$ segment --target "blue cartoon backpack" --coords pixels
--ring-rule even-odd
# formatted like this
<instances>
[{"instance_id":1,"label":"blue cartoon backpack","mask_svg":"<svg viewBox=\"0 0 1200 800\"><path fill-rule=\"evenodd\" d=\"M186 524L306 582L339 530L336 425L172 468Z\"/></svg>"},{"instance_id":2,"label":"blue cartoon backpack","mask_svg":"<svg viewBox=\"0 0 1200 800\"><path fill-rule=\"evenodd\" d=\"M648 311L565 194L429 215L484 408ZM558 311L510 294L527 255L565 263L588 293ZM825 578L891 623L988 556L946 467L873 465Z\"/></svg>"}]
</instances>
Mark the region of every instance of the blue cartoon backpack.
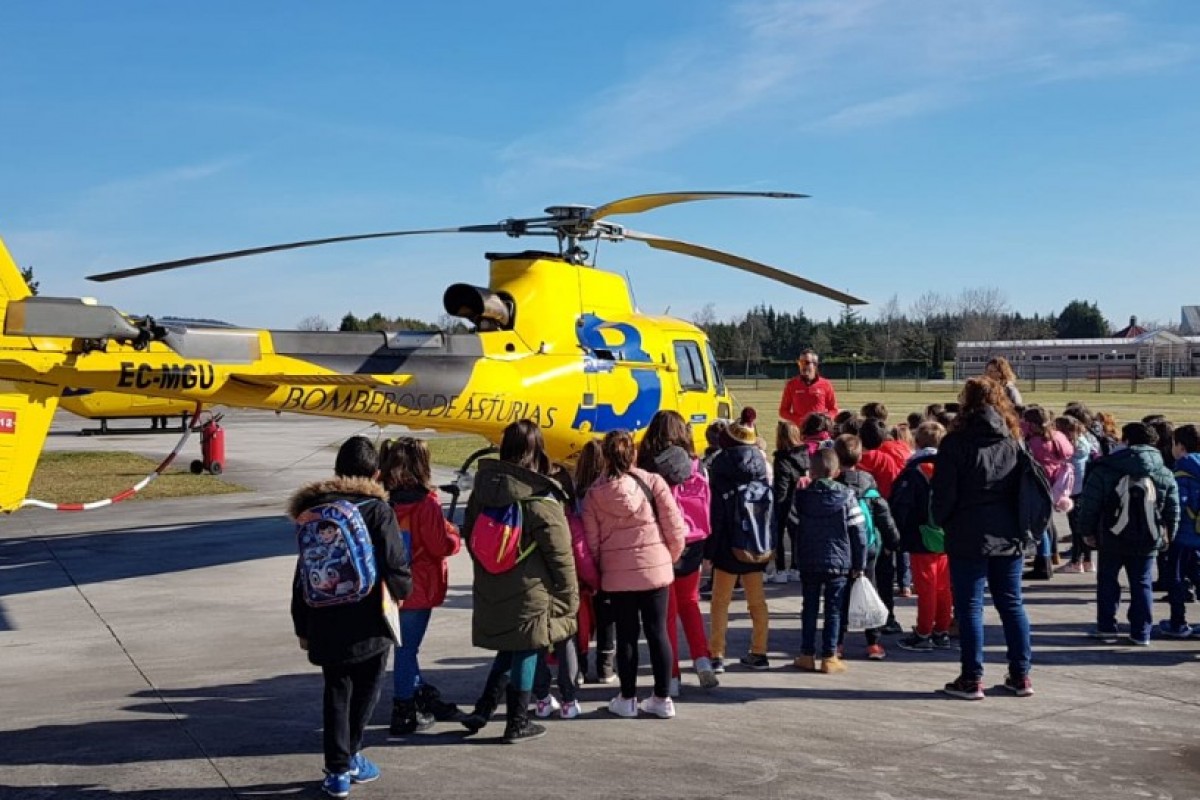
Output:
<instances>
[{"instance_id":1,"label":"blue cartoon backpack","mask_svg":"<svg viewBox=\"0 0 1200 800\"><path fill-rule=\"evenodd\" d=\"M299 571L306 605L316 608L356 603L366 598L376 583L377 575L373 544L360 508L364 503L356 504L347 500L338 500L307 509L297 517L297 541L299 553Z\"/></svg>"}]
</instances>

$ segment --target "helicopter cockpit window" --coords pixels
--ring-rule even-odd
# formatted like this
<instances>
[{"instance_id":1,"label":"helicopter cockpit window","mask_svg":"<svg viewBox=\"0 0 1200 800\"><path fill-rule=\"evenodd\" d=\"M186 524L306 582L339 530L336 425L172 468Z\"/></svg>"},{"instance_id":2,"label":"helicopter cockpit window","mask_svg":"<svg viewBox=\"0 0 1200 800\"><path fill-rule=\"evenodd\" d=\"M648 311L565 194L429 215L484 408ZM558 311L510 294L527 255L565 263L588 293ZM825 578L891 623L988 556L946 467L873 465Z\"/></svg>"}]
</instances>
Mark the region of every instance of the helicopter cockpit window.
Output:
<instances>
[{"instance_id":1,"label":"helicopter cockpit window","mask_svg":"<svg viewBox=\"0 0 1200 800\"><path fill-rule=\"evenodd\" d=\"M716 390L716 394L724 396L725 392L725 386L724 377L718 362L715 352L710 344L706 344L706 350Z\"/></svg>"},{"instance_id":2,"label":"helicopter cockpit window","mask_svg":"<svg viewBox=\"0 0 1200 800\"><path fill-rule=\"evenodd\" d=\"M708 385L701 355L698 345L694 342L686 341L678 341L673 344L681 389L685 391L707 391Z\"/></svg>"}]
</instances>

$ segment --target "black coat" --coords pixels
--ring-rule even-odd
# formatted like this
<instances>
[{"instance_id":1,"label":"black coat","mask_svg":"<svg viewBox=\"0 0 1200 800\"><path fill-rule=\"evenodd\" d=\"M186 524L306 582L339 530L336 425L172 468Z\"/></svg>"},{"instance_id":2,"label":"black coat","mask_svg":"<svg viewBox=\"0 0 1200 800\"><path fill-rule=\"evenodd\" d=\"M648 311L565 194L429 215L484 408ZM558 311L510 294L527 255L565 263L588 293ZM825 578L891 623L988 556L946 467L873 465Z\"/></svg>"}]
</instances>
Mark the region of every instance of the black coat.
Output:
<instances>
[{"instance_id":1,"label":"black coat","mask_svg":"<svg viewBox=\"0 0 1200 800\"><path fill-rule=\"evenodd\" d=\"M1082 492L1076 507L1076 525L1083 536L1096 538L1099 550L1125 556L1146 556L1154 553L1175 535L1180 515L1178 486L1172 471L1165 466L1157 449L1147 445L1135 445L1100 458L1088 467ZM1125 475L1133 477L1149 476L1157 489L1157 513L1162 535L1157 545L1125 541L1105 529L1111 500L1115 498L1115 489Z\"/></svg>"},{"instance_id":2,"label":"black coat","mask_svg":"<svg viewBox=\"0 0 1200 800\"><path fill-rule=\"evenodd\" d=\"M710 504L712 533L705 541L704 557L712 562L714 567L730 574L745 574L764 571L768 563L752 564L740 561L732 554L732 532L737 516L734 507L736 496L727 499L725 495L752 481L767 482L767 468L765 457L756 445L741 445L721 450L713 459L709 468L711 499Z\"/></svg>"},{"instance_id":3,"label":"black coat","mask_svg":"<svg viewBox=\"0 0 1200 800\"><path fill-rule=\"evenodd\" d=\"M910 460L894 483L891 500L891 510L899 532L901 550L908 553L927 554L928 550L925 546L919 527L928 522L930 506L930 480L921 467L934 464L936 457L936 453L929 453Z\"/></svg>"},{"instance_id":4,"label":"black coat","mask_svg":"<svg viewBox=\"0 0 1200 800\"><path fill-rule=\"evenodd\" d=\"M317 608L309 607L304 599L298 563L292 586L291 611L295 634L308 642L308 657L311 663L320 666L353 663L381 654L395 646L382 613L382 589L384 582L398 601L408 597L412 588L409 555L401 537L394 511L387 502L387 493L379 483L366 478L338 478L307 485L298 491L289 501L289 514L293 519L307 509L337 500L359 503L374 498L380 502L365 503L359 508L371 536L379 580L366 598L359 602L345 605Z\"/></svg>"},{"instance_id":5,"label":"black coat","mask_svg":"<svg viewBox=\"0 0 1200 800\"><path fill-rule=\"evenodd\" d=\"M852 490L857 500L863 499L867 492L874 488L877 496L867 499L867 504L878 539L874 552L878 553L881 550L894 551L899 543L899 533L889 503L879 492L875 479L871 474L859 469L852 468L841 471L838 481Z\"/></svg>"},{"instance_id":6,"label":"black coat","mask_svg":"<svg viewBox=\"0 0 1200 800\"><path fill-rule=\"evenodd\" d=\"M773 524L776 532L782 531L786 524L786 518L791 507L798 480L808 474L811 460L804 444L786 451L776 451L773 460ZM777 536L777 541L782 540Z\"/></svg>"},{"instance_id":7,"label":"black coat","mask_svg":"<svg viewBox=\"0 0 1200 800\"><path fill-rule=\"evenodd\" d=\"M1019 473L1017 459L1021 443L1013 437L999 413L990 407L966 418L963 427L950 433L942 440L935 462L935 470L931 485L933 496L931 509L934 523L945 530L946 553L951 557L970 558L1017 555L1023 553L1018 508Z\"/></svg>"},{"instance_id":8,"label":"black coat","mask_svg":"<svg viewBox=\"0 0 1200 800\"><path fill-rule=\"evenodd\" d=\"M853 490L836 482L822 479L797 492L787 522L789 534L793 537L795 562L802 575L843 576L853 569L864 570L866 563L866 531L864 518Z\"/></svg>"}]
</instances>

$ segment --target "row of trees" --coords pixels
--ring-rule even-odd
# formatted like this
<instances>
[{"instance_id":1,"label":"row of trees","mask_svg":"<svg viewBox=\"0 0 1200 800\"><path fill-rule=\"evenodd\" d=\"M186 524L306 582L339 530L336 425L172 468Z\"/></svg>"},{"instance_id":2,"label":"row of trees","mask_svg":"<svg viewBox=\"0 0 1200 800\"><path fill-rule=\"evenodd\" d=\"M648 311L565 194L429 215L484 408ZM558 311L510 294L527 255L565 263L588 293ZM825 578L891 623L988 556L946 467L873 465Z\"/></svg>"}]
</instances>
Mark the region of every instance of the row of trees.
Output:
<instances>
[{"instance_id":1,"label":"row of trees","mask_svg":"<svg viewBox=\"0 0 1200 800\"><path fill-rule=\"evenodd\" d=\"M887 363L901 360L922 361L935 370L951 357L958 342L1005 339L1090 338L1110 336L1110 328L1096 304L1074 299L1058 312L1028 316L1011 310L1002 292L996 288L967 289L955 297L929 291L904 310L895 295L869 320L855 308L847 306L837 320L813 320L802 311L778 311L772 306L756 306L740 318L718 321L713 303L708 305L692 318L694 323L706 331L718 356L723 359L766 360L790 360L809 346L825 357L869 359Z\"/></svg>"}]
</instances>

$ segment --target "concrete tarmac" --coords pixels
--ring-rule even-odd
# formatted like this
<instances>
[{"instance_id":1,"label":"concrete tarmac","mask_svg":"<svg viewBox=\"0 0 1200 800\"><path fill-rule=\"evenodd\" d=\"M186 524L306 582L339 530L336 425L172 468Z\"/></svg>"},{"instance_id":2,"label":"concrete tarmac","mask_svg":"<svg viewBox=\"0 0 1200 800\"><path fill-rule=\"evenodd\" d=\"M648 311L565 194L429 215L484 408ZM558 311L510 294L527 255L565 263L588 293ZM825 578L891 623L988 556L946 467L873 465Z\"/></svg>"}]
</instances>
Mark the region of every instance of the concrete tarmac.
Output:
<instances>
[{"instance_id":1,"label":"concrete tarmac","mask_svg":"<svg viewBox=\"0 0 1200 800\"><path fill-rule=\"evenodd\" d=\"M789 664L799 645L799 597L796 585L769 586L772 669L758 673L730 667L719 688L706 693L686 671L676 720L618 720L602 710L616 688L590 684L580 691L586 715L574 721L549 720L549 736L517 746L500 745L501 719L472 737L452 723L394 742L386 738L390 682L367 736L368 753L384 771L380 782L353 787L352 798L729 797L873 798L883 800L1015 797L1200 799L1200 641L1155 641L1149 649L1097 643L1083 636L1094 615L1093 575L1065 575L1027 587L1027 607L1033 624L1035 697L1020 700L993 689L982 703L944 698L934 690L957 675L957 652L907 653L889 636L887 661L866 662L861 634L849 635L847 674L798 674ZM27 510L0 520L0 798L134 798L141 800L319 797L321 677L296 646L288 613L289 584L294 564L293 531L280 509L298 484L329 474L337 443L363 424L239 412L228 419L229 478L255 491L209 498L127 503L80 515ZM449 698L469 707L481 685L492 654L470 645L470 563L465 553L451 560L451 589L446 606L436 611L420 656L424 674ZM67 435L76 422L63 420L49 446L59 449L127 449L162 454L174 444L169 436L86 439ZM995 613L987 611L987 683L1004 679L1003 642ZM749 644L749 619L737 598L731 610L730 657L735 662ZM900 600L899 617L906 626L915 620L915 600ZM650 692L648 661L644 653L640 697Z\"/></svg>"}]
</instances>

